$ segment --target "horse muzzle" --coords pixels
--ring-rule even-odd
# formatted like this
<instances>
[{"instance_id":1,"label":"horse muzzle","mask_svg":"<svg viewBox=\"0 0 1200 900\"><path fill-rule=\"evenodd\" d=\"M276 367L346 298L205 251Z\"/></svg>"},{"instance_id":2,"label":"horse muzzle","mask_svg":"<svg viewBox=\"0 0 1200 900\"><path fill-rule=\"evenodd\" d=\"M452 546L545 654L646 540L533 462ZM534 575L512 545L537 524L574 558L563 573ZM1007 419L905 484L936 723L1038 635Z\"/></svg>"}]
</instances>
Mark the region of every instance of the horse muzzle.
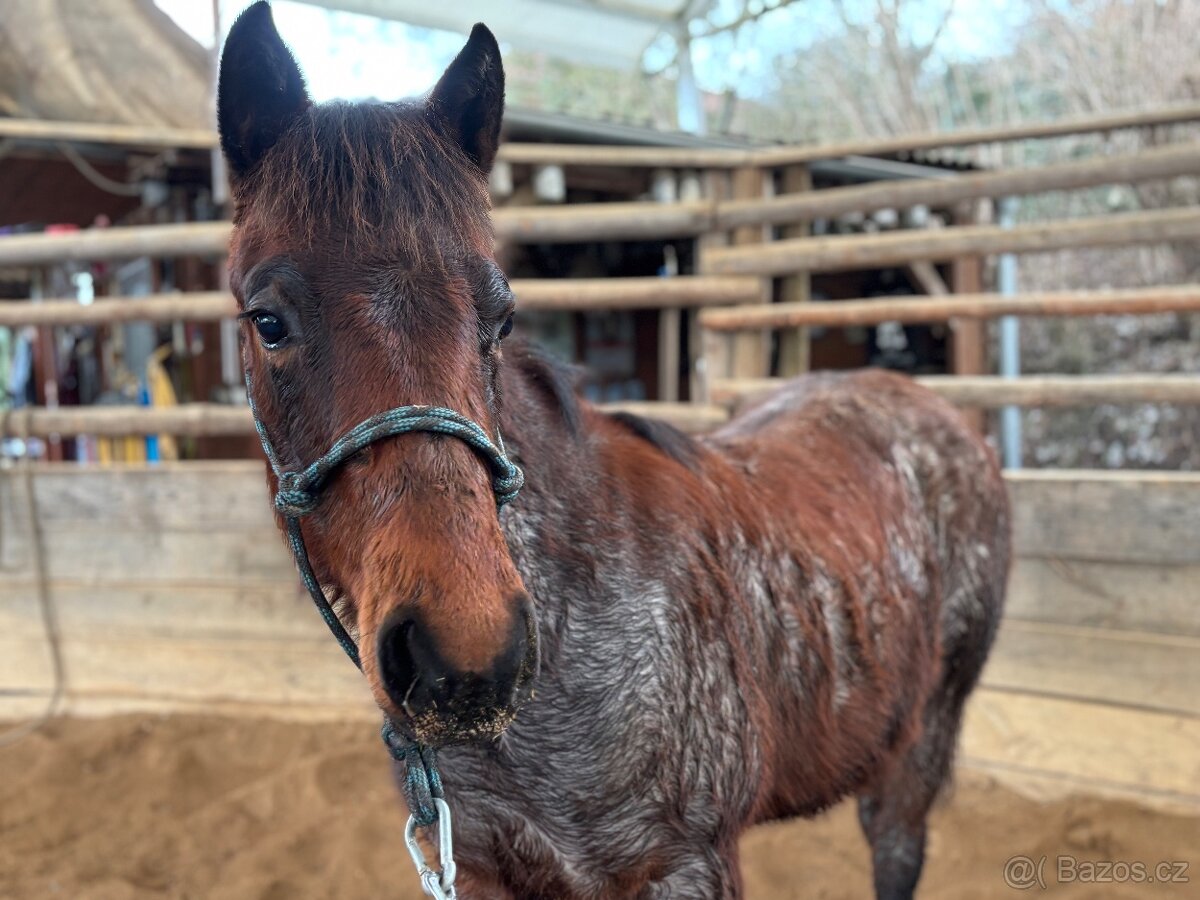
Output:
<instances>
[{"instance_id":1,"label":"horse muzzle","mask_svg":"<svg viewBox=\"0 0 1200 900\"><path fill-rule=\"evenodd\" d=\"M394 707L404 715L394 721L400 731L425 744L433 747L495 739L511 724L522 704L529 699L539 665L539 650L535 616L529 598L522 594L514 604L513 622L488 666L475 670L455 665L419 612L396 610L377 632L376 645L380 683Z\"/></svg>"}]
</instances>

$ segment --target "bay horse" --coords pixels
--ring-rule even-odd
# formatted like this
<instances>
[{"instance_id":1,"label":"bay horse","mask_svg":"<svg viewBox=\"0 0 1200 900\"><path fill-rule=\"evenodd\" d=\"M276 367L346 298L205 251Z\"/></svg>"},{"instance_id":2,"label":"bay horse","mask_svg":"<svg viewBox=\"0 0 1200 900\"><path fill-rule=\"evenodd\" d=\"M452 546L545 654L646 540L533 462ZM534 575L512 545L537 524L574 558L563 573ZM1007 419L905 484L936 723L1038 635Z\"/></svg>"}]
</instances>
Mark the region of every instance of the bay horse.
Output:
<instances>
[{"instance_id":1,"label":"bay horse","mask_svg":"<svg viewBox=\"0 0 1200 900\"><path fill-rule=\"evenodd\" d=\"M411 102L314 105L264 2L241 14L224 47L219 84L219 130L236 206L229 275L240 307L249 390L263 428L284 465L303 468L362 420L402 404L442 404L504 441L508 458L525 472L525 491L498 514L486 465L459 439L425 432L390 436L357 449L332 476L301 527L313 573L362 649L362 667L376 702L395 729L440 750L463 898L736 898L742 895L737 838L755 823L816 813L856 795L879 898L913 897L923 862L927 813L950 772L963 707L985 661L1001 614L1011 551L1007 497L993 454L950 405L903 377L877 371L796 379L706 437L690 437L664 424L599 410L576 396L570 371L509 335L516 301L495 261L487 181L499 144L505 82L498 44L480 25L426 99Z\"/></svg>"}]
</instances>

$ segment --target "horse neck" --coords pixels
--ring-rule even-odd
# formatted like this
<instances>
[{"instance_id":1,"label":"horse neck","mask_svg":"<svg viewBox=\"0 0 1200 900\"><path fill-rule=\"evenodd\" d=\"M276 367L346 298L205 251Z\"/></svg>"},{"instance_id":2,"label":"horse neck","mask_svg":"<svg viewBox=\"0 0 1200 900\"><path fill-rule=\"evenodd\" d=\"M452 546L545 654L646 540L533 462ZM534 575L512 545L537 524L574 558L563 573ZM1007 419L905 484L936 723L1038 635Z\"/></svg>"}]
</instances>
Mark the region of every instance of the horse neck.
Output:
<instances>
[{"instance_id":1,"label":"horse neck","mask_svg":"<svg viewBox=\"0 0 1200 900\"><path fill-rule=\"evenodd\" d=\"M569 373L522 349L509 355L501 370L501 428L515 462L525 470L526 488L504 511L501 519L513 557L536 603L543 636L543 663L552 663L558 626L570 605L573 618L610 614L609 604L636 600L638 592L658 586L665 592L681 592L665 556L685 552L684 543L714 541L732 516L723 498L729 467L705 445L652 422L623 420L601 413L575 397Z\"/></svg>"}]
</instances>

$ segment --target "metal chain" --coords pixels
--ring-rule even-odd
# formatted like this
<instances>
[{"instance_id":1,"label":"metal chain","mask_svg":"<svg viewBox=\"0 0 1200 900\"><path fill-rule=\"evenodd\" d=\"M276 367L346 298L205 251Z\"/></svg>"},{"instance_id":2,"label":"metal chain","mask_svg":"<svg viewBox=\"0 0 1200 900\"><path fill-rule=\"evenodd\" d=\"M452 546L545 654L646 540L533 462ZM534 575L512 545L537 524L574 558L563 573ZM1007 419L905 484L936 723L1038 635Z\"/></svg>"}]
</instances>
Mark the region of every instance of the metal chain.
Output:
<instances>
[{"instance_id":1,"label":"metal chain","mask_svg":"<svg viewBox=\"0 0 1200 900\"><path fill-rule=\"evenodd\" d=\"M409 816L405 831L405 842L411 858L417 870L424 892L437 900L456 900L455 882L456 866L453 855L451 815L448 803L439 798L433 801L437 808L438 844L440 870L434 870L429 866L416 835L418 826L414 816Z\"/></svg>"}]
</instances>

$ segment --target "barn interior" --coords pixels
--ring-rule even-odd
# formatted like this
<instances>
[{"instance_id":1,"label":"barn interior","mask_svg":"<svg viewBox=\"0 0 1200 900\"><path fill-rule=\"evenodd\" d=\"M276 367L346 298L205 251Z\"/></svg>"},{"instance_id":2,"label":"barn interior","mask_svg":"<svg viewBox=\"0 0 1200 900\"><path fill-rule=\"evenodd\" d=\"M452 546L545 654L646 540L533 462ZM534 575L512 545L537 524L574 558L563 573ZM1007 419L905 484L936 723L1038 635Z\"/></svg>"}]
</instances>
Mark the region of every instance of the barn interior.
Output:
<instances>
[{"instance_id":1,"label":"barn interior","mask_svg":"<svg viewBox=\"0 0 1200 900\"><path fill-rule=\"evenodd\" d=\"M71 17L67 29L34 5L18 7L8 33L24 35L0 74L0 106L7 115L30 121L93 122L207 133L211 55L149 1L114 2ZM0 183L0 226L6 234L67 233L77 229L220 220L231 212L214 183L212 148L202 136L195 146L158 148L134 141L74 142L13 134L5 137ZM186 322L62 328L55 343L46 333L10 339L29 342L28 352L11 353L4 377L19 404L67 406L139 401L154 392L161 402L240 402L241 389L233 334L226 323ZM588 373L582 389L594 401L692 400L699 339L695 311L619 310L532 310L521 314L523 333ZM699 200L713 191L699 170L501 164L492 177L493 199L497 209L613 202ZM0 299L74 298L86 304L100 297L218 290L223 276L218 257L137 258L120 264L73 262L36 267L0 267ZM512 278L679 276L697 272L694 239L501 244L499 256ZM811 329L806 342L812 369L842 369L873 365L921 375L955 371L954 338L944 325L886 323L859 327ZM752 149L747 139L664 131L626 122L588 120L561 113L511 107L506 114L505 139L525 143L696 149ZM814 301L944 291L956 279L967 278L960 290L980 289L978 259L938 266L896 267L813 275L810 294ZM819 161L810 168L813 190L888 180L952 176L971 167L951 156L912 159L854 157ZM937 227L953 220L955 210L918 208L812 222L813 234L873 233L903 228ZM257 454L253 441L201 438L175 448L185 458L245 458ZM46 446L47 459L107 459L110 452L138 455L139 447L89 447L69 437ZM769 374L795 375L806 365L783 338L770 347ZM41 60L74 59L79 72L65 85L36 75ZM982 335L964 330L958 337L964 366L982 357ZM157 393L148 388L147 364L158 377ZM781 175L765 191L784 190Z\"/></svg>"}]
</instances>

